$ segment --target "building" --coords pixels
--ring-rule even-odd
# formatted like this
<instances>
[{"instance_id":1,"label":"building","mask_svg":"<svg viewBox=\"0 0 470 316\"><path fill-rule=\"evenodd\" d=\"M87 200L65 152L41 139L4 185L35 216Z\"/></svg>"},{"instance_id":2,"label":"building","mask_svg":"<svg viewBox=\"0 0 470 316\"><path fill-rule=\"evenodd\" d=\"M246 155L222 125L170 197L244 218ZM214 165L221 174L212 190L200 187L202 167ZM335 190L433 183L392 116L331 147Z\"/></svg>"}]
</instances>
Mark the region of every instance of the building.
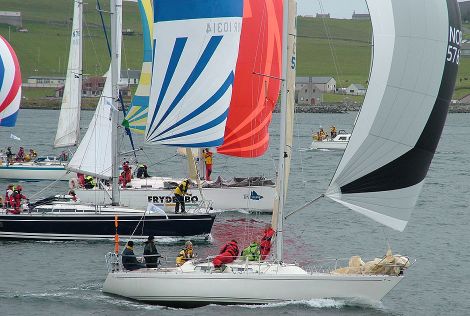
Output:
<instances>
[{"instance_id":1,"label":"building","mask_svg":"<svg viewBox=\"0 0 470 316\"><path fill-rule=\"evenodd\" d=\"M317 13L316 16L316 18L325 18L329 19L330 18L330 14L329 13L325 14Z\"/></svg>"},{"instance_id":2,"label":"building","mask_svg":"<svg viewBox=\"0 0 470 316\"><path fill-rule=\"evenodd\" d=\"M40 76L32 76L27 78L27 83L22 84L24 87L39 88L56 88L61 86L64 85L65 81L65 77L60 77Z\"/></svg>"},{"instance_id":3,"label":"building","mask_svg":"<svg viewBox=\"0 0 470 316\"><path fill-rule=\"evenodd\" d=\"M335 92L336 88L336 80L331 77L296 77L296 84L295 99L297 104L302 105L316 105L322 102L323 93Z\"/></svg>"},{"instance_id":4,"label":"building","mask_svg":"<svg viewBox=\"0 0 470 316\"><path fill-rule=\"evenodd\" d=\"M352 17L353 20L370 20L370 14L366 13L368 14L359 14L354 11Z\"/></svg>"},{"instance_id":5,"label":"building","mask_svg":"<svg viewBox=\"0 0 470 316\"><path fill-rule=\"evenodd\" d=\"M0 11L0 24L5 24L13 26L20 28L22 27L22 17L21 12L5 11Z\"/></svg>"},{"instance_id":6,"label":"building","mask_svg":"<svg viewBox=\"0 0 470 316\"><path fill-rule=\"evenodd\" d=\"M107 77L97 76L90 77L84 78L82 85L82 97L100 97L104 88ZM127 86L120 86L120 91L123 97L127 97L131 95L130 90ZM64 89L64 84L57 89L55 93L56 97L63 97Z\"/></svg>"},{"instance_id":7,"label":"building","mask_svg":"<svg viewBox=\"0 0 470 316\"><path fill-rule=\"evenodd\" d=\"M121 79L120 84L123 85L135 85L139 84L139 83L141 72L140 70L126 69L128 70L121 70Z\"/></svg>"},{"instance_id":8,"label":"building","mask_svg":"<svg viewBox=\"0 0 470 316\"><path fill-rule=\"evenodd\" d=\"M367 90L363 85L359 84L352 84L347 88L346 89L346 93L350 95L365 95Z\"/></svg>"}]
</instances>

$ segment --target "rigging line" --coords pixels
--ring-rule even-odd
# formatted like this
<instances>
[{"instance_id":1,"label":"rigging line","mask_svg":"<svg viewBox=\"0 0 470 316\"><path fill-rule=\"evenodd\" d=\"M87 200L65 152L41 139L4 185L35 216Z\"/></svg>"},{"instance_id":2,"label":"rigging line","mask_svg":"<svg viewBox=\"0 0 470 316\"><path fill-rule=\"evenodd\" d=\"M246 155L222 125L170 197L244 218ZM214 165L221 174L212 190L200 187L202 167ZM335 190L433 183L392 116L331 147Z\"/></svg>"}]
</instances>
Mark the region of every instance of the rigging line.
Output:
<instances>
[{"instance_id":1,"label":"rigging line","mask_svg":"<svg viewBox=\"0 0 470 316\"><path fill-rule=\"evenodd\" d=\"M341 71L338 63L337 62L337 56L331 40L331 35L329 31L329 29L326 22L326 18L324 15L325 13L322 0L318 0L318 1L322 15L322 21L324 26L325 34L327 38L333 61L336 73L338 80L338 85L341 85L340 74Z\"/></svg>"},{"instance_id":2,"label":"rigging line","mask_svg":"<svg viewBox=\"0 0 470 316\"><path fill-rule=\"evenodd\" d=\"M322 194L313 200L307 203L293 211L288 214L283 218L286 219L292 215L302 210L311 205L315 202L319 200L324 197L325 197L325 194Z\"/></svg>"},{"instance_id":3,"label":"rigging line","mask_svg":"<svg viewBox=\"0 0 470 316\"><path fill-rule=\"evenodd\" d=\"M41 193L45 190L49 188L55 184L59 181L61 181L64 177L70 173L68 170L66 173L59 178L55 180L51 183L39 191L34 194L30 196L30 198L34 198L35 197Z\"/></svg>"},{"instance_id":4,"label":"rigging line","mask_svg":"<svg viewBox=\"0 0 470 316\"><path fill-rule=\"evenodd\" d=\"M87 31L89 41L91 42L91 46L93 50L97 65L98 65L99 71L101 73L102 66L101 63L101 58L99 58L95 44L93 40L93 36L91 34L90 28L86 20L87 15L83 15L83 22ZM84 70L82 65L81 73L82 71L82 75L83 77ZM94 73L97 74L98 74L98 72Z\"/></svg>"}]
</instances>

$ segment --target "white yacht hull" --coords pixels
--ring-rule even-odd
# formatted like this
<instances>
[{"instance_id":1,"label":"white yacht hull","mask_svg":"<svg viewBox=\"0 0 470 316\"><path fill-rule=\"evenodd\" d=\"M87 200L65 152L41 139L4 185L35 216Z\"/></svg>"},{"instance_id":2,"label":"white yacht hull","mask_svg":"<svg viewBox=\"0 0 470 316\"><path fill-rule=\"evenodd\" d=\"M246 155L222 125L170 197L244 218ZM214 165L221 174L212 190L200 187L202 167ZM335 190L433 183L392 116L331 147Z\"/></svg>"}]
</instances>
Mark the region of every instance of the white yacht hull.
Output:
<instances>
[{"instance_id":1,"label":"white yacht hull","mask_svg":"<svg viewBox=\"0 0 470 316\"><path fill-rule=\"evenodd\" d=\"M315 149L334 150L345 150L348 143L348 141L313 141L311 145L311 149Z\"/></svg>"},{"instance_id":2,"label":"white yacht hull","mask_svg":"<svg viewBox=\"0 0 470 316\"><path fill-rule=\"evenodd\" d=\"M69 180L73 174L67 172L65 168L66 164L47 164L25 163L16 163L12 165L8 165L3 162L0 166L0 179L10 179L30 181L47 180Z\"/></svg>"},{"instance_id":3,"label":"white yacht hull","mask_svg":"<svg viewBox=\"0 0 470 316\"><path fill-rule=\"evenodd\" d=\"M274 204L275 190L275 186L246 186L242 187L232 187L202 188L202 194L204 199L211 202L213 209L220 210L250 210L262 212L272 212ZM120 204L134 208L142 208L146 209L149 202L150 202L170 212L174 210L173 195L173 190L163 188L163 180L160 188L153 187L145 188L145 184L139 188L129 188L121 189L120 194ZM100 189L76 189L75 191L82 202L93 203L106 204L110 202L111 190L107 191ZM202 198L199 190L193 188L189 191L193 196L186 196L186 207L190 208L198 206Z\"/></svg>"},{"instance_id":4,"label":"white yacht hull","mask_svg":"<svg viewBox=\"0 0 470 316\"><path fill-rule=\"evenodd\" d=\"M215 273L193 272L189 273L179 272L159 272L153 269L142 269L137 271L127 272L109 272L103 287L103 292L125 297L136 300L171 306L197 306L209 304L258 304L275 303L287 301L301 301L315 299L335 298L344 299L356 299L368 301L379 301L402 280L403 276L365 275L338 275L327 273L287 273Z\"/></svg>"}]
</instances>

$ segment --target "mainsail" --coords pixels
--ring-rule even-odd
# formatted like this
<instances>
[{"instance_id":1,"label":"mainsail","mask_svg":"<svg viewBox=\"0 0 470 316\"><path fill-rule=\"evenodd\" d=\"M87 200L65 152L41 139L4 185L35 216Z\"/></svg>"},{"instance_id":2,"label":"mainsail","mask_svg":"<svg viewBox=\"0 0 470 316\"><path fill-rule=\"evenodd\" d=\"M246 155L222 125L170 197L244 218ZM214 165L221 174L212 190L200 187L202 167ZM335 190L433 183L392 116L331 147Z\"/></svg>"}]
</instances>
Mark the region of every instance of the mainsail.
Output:
<instances>
[{"instance_id":1,"label":"mainsail","mask_svg":"<svg viewBox=\"0 0 470 316\"><path fill-rule=\"evenodd\" d=\"M190 4L186 1L162 0L154 0L154 57L149 110L145 139L149 142L157 142L167 145L185 147L213 147L223 144L225 127L232 91L242 26L243 0L193 0Z\"/></svg>"},{"instance_id":2,"label":"mainsail","mask_svg":"<svg viewBox=\"0 0 470 316\"><path fill-rule=\"evenodd\" d=\"M7 41L0 35L0 126L6 126L10 127L15 126L21 99L21 73L17 57L13 49Z\"/></svg>"},{"instance_id":3,"label":"mainsail","mask_svg":"<svg viewBox=\"0 0 470 316\"><path fill-rule=\"evenodd\" d=\"M396 230L404 230L418 197L442 132L456 79L462 37L459 6L454 0L422 0L410 1L388 0L368 0L374 33L374 60L368 92L351 138L326 194L330 198L356 211Z\"/></svg>"},{"instance_id":4,"label":"mainsail","mask_svg":"<svg viewBox=\"0 0 470 316\"><path fill-rule=\"evenodd\" d=\"M133 97L129 111L126 116L123 125L130 128L131 131L138 134L144 134L147 120L149 97L151 80L152 62L152 45L153 23L153 15L152 0L140 0L138 1L142 24L144 55L139 84Z\"/></svg>"},{"instance_id":5,"label":"mainsail","mask_svg":"<svg viewBox=\"0 0 470 316\"><path fill-rule=\"evenodd\" d=\"M54 143L54 147L60 147L73 146L77 144L79 140L80 128L80 114L82 86L82 44L83 40L82 29L83 7L83 2L79 1L74 1L74 12L69 55L66 79L64 87L63 96L57 131Z\"/></svg>"},{"instance_id":6,"label":"mainsail","mask_svg":"<svg viewBox=\"0 0 470 316\"><path fill-rule=\"evenodd\" d=\"M112 104L112 95L111 72L110 70L105 74L106 80L105 85L97 107L86 133L67 167L68 170L107 179L111 178L112 168L112 155L111 151L112 147L112 130L111 111L118 111ZM122 29L122 4L121 0L117 0L118 3L116 11L120 31ZM120 52L122 43L122 32L118 31L117 50ZM118 70L120 74L120 58L121 54L119 53Z\"/></svg>"},{"instance_id":7,"label":"mainsail","mask_svg":"<svg viewBox=\"0 0 470 316\"><path fill-rule=\"evenodd\" d=\"M240 47L232 96L225 133L224 144L217 149L218 153L232 156L245 157L258 157L265 153L269 144L269 125L271 121L272 113L279 96L281 78L282 16L282 0L244 0L243 30L241 34Z\"/></svg>"}]
</instances>

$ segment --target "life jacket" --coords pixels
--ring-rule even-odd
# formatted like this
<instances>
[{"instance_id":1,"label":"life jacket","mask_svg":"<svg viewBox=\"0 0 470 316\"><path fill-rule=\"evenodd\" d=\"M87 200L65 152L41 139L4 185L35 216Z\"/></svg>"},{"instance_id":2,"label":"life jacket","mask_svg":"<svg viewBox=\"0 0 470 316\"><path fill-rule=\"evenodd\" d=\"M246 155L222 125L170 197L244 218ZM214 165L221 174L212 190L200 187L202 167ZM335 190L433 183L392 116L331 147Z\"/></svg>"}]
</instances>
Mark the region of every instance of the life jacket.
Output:
<instances>
[{"instance_id":1,"label":"life jacket","mask_svg":"<svg viewBox=\"0 0 470 316\"><path fill-rule=\"evenodd\" d=\"M237 257L239 253L238 244L232 241L230 242L224 246L225 247L221 250L220 254L228 253L230 257Z\"/></svg>"},{"instance_id":2,"label":"life jacket","mask_svg":"<svg viewBox=\"0 0 470 316\"><path fill-rule=\"evenodd\" d=\"M26 196L22 195L20 191L16 190L15 190L11 196L10 198L10 202L13 208L19 208L21 205L21 199L26 199Z\"/></svg>"},{"instance_id":3,"label":"life jacket","mask_svg":"<svg viewBox=\"0 0 470 316\"><path fill-rule=\"evenodd\" d=\"M260 247L258 243L254 242L252 243L242 251L242 256L247 258L248 261L258 261L260 257Z\"/></svg>"},{"instance_id":4,"label":"life jacket","mask_svg":"<svg viewBox=\"0 0 470 316\"><path fill-rule=\"evenodd\" d=\"M178 185L174 191L175 195L177 195L184 196L187 192L189 186L188 181L184 180L181 184Z\"/></svg>"},{"instance_id":5,"label":"life jacket","mask_svg":"<svg viewBox=\"0 0 470 316\"><path fill-rule=\"evenodd\" d=\"M205 152L204 155L205 164L208 165L212 165L212 158L213 154L210 152Z\"/></svg>"},{"instance_id":6,"label":"life jacket","mask_svg":"<svg viewBox=\"0 0 470 316\"><path fill-rule=\"evenodd\" d=\"M179 253L176 259L176 264L179 266L183 264L190 259L194 257L193 250L194 249L189 249L183 248Z\"/></svg>"}]
</instances>

